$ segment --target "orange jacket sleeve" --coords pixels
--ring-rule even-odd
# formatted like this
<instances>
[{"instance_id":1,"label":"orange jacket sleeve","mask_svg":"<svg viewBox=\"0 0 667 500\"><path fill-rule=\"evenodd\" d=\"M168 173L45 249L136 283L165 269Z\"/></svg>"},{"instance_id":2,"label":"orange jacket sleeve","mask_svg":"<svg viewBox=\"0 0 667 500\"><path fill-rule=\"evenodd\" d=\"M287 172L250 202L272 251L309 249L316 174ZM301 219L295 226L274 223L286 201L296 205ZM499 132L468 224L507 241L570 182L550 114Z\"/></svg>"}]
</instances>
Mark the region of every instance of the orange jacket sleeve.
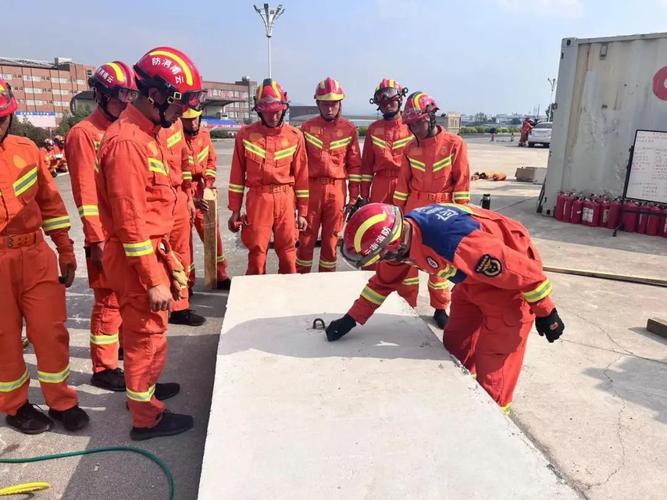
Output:
<instances>
[{"instance_id":1,"label":"orange jacket sleeve","mask_svg":"<svg viewBox=\"0 0 667 500\"><path fill-rule=\"evenodd\" d=\"M393 203L402 210L404 210L409 194L409 188L411 176L412 174L410 165L405 153L402 157L397 186L393 196Z\"/></svg>"},{"instance_id":2,"label":"orange jacket sleeve","mask_svg":"<svg viewBox=\"0 0 667 500\"><path fill-rule=\"evenodd\" d=\"M65 146L67 157L73 196L83 225L83 230L86 244L96 243L104 241L105 235L100 219L95 174L97 160L95 145L92 138L80 128L74 128L68 133Z\"/></svg>"},{"instance_id":3,"label":"orange jacket sleeve","mask_svg":"<svg viewBox=\"0 0 667 500\"><path fill-rule=\"evenodd\" d=\"M366 134L364 142L364 145L361 162L361 174L362 178L361 189L361 196L368 199L370 195L370 188L373 178L373 168L375 160L372 140L371 139L371 132L369 128Z\"/></svg>"},{"instance_id":4,"label":"orange jacket sleeve","mask_svg":"<svg viewBox=\"0 0 667 500\"><path fill-rule=\"evenodd\" d=\"M104 178L107 202L111 210L113 228L109 228L121 241L130 266L136 271L143 284L149 288L160 283L163 270L154 251L149 232L144 221L144 216L147 212L146 195L147 172L145 167L148 163L148 158L137 146L128 141L119 141L109 147L105 153L100 168L100 173Z\"/></svg>"},{"instance_id":5,"label":"orange jacket sleeve","mask_svg":"<svg viewBox=\"0 0 667 500\"><path fill-rule=\"evenodd\" d=\"M207 143L204 147L207 153L205 161L205 168L203 177L204 177L206 187L211 188L215 186L216 175L217 167L217 157L216 153L215 148L209 135L206 142Z\"/></svg>"},{"instance_id":6,"label":"orange jacket sleeve","mask_svg":"<svg viewBox=\"0 0 667 500\"><path fill-rule=\"evenodd\" d=\"M347 149L346 160L346 165L349 182L349 198L352 203L361 195L361 183L362 179L361 172L361 158L358 134L356 127L354 127L352 131L352 141Z\"/></svg>"},{"instance_id":7,"label":"orange jacket sleeve","mask_svg":"<svg viewBox=\"0 0 667 500\"><path fill-rule=\"evenodd\" d=\"M297 147L292 159L292 170L291 174L294 176L295 182L294 187L296 198L297 209L300 216L306 216L308 211L309 197L308 162L304 136L300 131L297 131L298 136Z\"/></svg>"},{"instance_id":8,"label":"orange jacket sleeve","mask_svg":"<svg viewBox=\"0 0 667 500\"><path fill-rule=\"evenodd\" d=\"M236 137L232 160L230 175L228 197L228 208L232 211L236 212L241 210L243 203L243 199L246 181L246 167L243 143L243 134L239 133Z\"/></svg>"},{"instance_id":9,"label":"orange jacket sleeve","mask_svg":"<svg viewBox=\"0 0 667 500\"><path fill-rule=\"evenodd\" d=\"M454 203L465 204L470 203L470 175L467 146L463 140L461 140L461 148L456 152L451 171L453 186L453 194L452 198Z\"/></svg>"},{"instance_id":10,"label":"orange jacket sleeve","mask_svg":"<svg viewBox=\"0 0 667 500\"><path fill-rule=\"evenodd\" d=\"M410 272L411 266L404 264L394 264L385 262L378 265L375 274L371 277L366 286L362 291L360 296L354 303L348 313L358 324L365 324L375 311L384 301L390 293L398 289Z\"/></svg>"},{"instance_id":11,"label":"orange jacket sleeve","mask_svg":"<svg viewBox=\"0 0 667 500\"><path fill-rule=\"evenodd\" d=\"M44 231L52 240L56 247L58 252L61 257L67 255L70 261L75 262L73 247L73 242L69 237L69 230L71 226L70 219L63 201L58 191L57 186L53 178L48 169L44 164L40 163L38 170L38 190L35 198L40 209L42 217L42 227Z\"/></svg>"},{"instance_id":12,"label":"orange jacket sleeve","mask_svg":"<svg viewBox=\"0 0 667 500\"><path fill-rule=\"evenodd\" d=\"M181 189L188 195L188 199L192 199L193 189L193 165L190 161L191 156L191 152L184 138L181 140L182 144L180 145L181 155L181 160L182 180Z\"/></svg>"}]
</instances>

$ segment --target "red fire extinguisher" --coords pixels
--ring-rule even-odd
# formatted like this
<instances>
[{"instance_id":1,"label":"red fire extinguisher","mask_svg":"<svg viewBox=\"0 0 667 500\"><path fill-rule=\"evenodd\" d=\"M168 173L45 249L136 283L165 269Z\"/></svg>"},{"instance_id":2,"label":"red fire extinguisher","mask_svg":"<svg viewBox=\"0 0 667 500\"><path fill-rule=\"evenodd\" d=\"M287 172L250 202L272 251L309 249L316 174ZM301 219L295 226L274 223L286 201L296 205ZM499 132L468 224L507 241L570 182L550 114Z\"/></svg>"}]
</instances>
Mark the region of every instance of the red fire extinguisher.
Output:
<instances>
[{"instance_id":1,"label":"red fire extinguisher","mask_svg":"<svg viewBox=\"0 0 667 500\"><path fill-rule=\"evenodd\" d=\"M573 202L575 198L573 193L565 193L563 199L564 199L563 206L563 215L562 222L571 222L571 211Z\"/></svg>"},{"instance_id":2,"label":"red fire extinguisher","mask_svg":"<svg viewBox=\"0 0 667 500\"><path fill-rule=\"evenodd\" d=\"M582 215L582 223L586 225L594 227L598 226L598 224L600 219L601 205L598 199L594 197L584 199Z\"/></svg>"},{"instance_id":3,"label":"red fire extinguisher","mask_svg":"<svg viewBox=\"0 0 667 500\"><path fill-rule=\"evenodd\" d=\"M648 208L649 213L647 217L646 232L647 235L656 236L658 233L660 228L661 210L657 205L651 204Z\"/></svg>"},{"instance_id":4,"label":"red fire extinguisher","mask_svg":"<svg viewBox=\"0 0 667 500\"><path fill-rule=\"evenodd\" d=\"M572 204L571 215L570 222L574 224L580 224L582 221L584 201L583 198L579 197L574 200Z\"/></svg>"},{"instance_id":5,"label":"red fire extinguisher","mask_svg":"<svg viewBox=\"0 0 667 500\"><path fill-rule=\"evenodd\" d=\"M637 219L637 232L641 234L646 234L646 230L648 219L648 215L649 207L647 204L639 203L639 211Z\"/></svg>"},{"instance_id":6,"label":"red fire extinguisher","mask_svg":"<svg viewBox=\"0 0 667 500\"><path fill-rule=\"evenodd\" d=\"M640 206L635 202L627 199L623 205L622 230L628 232L636 232L637 228L637 222L638 216L637 212Z\"/></svg>"},{"instance_id":7,"label":"red fire extinguisher","mask_svg":"<svg viewBox=\"0 0 667 500\"><path fill-rule=\"evenodd\" d=\"M597 225L600 227L606 227L609 219L610 205L610 201L605 196L600 202L600 217Z\"/></svg>"},{"instance_id":8,"label":"red fire extinguisher","mask_svg":"<svg viewBox=\"0 0 667 500\"><path fill-rule=\"evenodd\" d=\"M555 209L554 216L556 220L563 221L564 215L564 209L566 193L560 191L557 197Z\"/></svg>"},{"instance_id":9,"label":"red fire extinguisher","mask_svg":"<svg viewBox=\"0 0 667 500\"><path fill-rule=\"evenodd\" d=\"M662 207L660 230L659 234L663 237L667 238L667 205L666 205Z\"/></svg>"},{"instance_id":10,"label":"red fire extinguisher","mask_svg":"<svg viewBox=\"0 0 667 500\"><path fill-rule=\"evenodd\" d=\"M622 205L620 199L617 198L610 203L609 212L607 220L606 227L611 229L615 229L618 225L620 221L620 217L621 209Z\"/></svg>"}]
</instances>

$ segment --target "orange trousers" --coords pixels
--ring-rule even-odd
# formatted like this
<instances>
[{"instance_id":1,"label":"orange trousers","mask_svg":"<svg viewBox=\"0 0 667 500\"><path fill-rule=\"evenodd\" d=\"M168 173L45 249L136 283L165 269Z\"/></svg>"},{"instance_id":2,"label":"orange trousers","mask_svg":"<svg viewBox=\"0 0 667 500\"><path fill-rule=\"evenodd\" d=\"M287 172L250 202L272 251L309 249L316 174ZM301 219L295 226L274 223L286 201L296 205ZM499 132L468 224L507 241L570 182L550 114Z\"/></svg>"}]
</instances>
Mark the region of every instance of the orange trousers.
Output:
<instances>
[{"instance_id":1,"label":"orange trousers","mask_svg":"<svg viewBox=\"0 0 667 500\"><path fill-rule=\"evenodd\" d=\"M249 251L246 275L266 274L266 260L272 233L274 238L274 248L279 260L279 274L288 274L296 272L296 238L295 197L291 186L287 185L280 186L265 186L261 188L251 188L247 195L246 203L247 225L243 226L240 238Z\"/></svg>"},{"instance_id":2,"label":"orange trousers","mask_svg":"<svg viewBox=\"0 0 667 500\"><path fill-rule=\"evenodd\" d=\"M445 309L451 303L451 294L448 285L448 281L435 275L430 275L428 282L428 289L431 307L435 309ZM409 195L404 211L406 213L414 209L436 203L450 203L452 198L451 193L432 193L413 191ZM418 270L414 266L406 280L413 286L419 287Z\"/></svg>"},{"instance_id":3,"label":"orange trousers","mask_svg":"<svg viewBox=\"0 0 667 500\"><path fill-rule=\"evenodd\" d=\"M224 253L223 245L221 237L219 222L217 225L217 249L216 253L217 269L217 282L223 281L229 278L227 271L227 265ZM199 237L202 242L204 241L204 223L205 213L197 208L194 224L194 226ZM191 237L190 246L191 250L189 280L189 285L190 287L194 285L196 278L196 274L194 264L194 245Z\"/></svg>"},{"instance_id":4,"label":"orange trousers","mask_svg":"<svg viewBox=\"0 0 667 500\"><path fill-rule=\"evenodd\" d=\"M369 201L372 203L378 203L393 204L393 196L398 183L398 171L395 172L395 175L391 175L385 170L374 175L374 177L371 185Z\"/></svg>"},{"instance_id":5,"label":"orange trousers","mask_svg":"<svg viewBox=\"0 0 667 500\"><path fill-rule=\"evenodd\" d=\"M90 349L94 374L106 370L112 370L118 368L118 349L121 344L121 328L122 322L119 305L115 293L111 290L103 271L94 266L91 260L87 257L86 261L90 286L94 294L94 301L91 314L90 329Z\"/></svg>"},{"instance_id":6,"label":"orange trousers","mask_svg":"<svg viewBox=\"0 0 667 500\"><path fill-rule=\"evenodd\" d=\"M192 231L190 216L188 208L188 199L186 193L179 189L177 191L177 200L174 215L174 222L172 230L169 236L169 243L173 251L177 254L184 269L187 270L191 269L191 257L192 253L191 249ZM174 302L173 311L181 311L189 309L189 293L188 289L181 290L181 297L178 301Z\"/></svg>"},{"instance_id":7,"label":"orange trousers","mask_svg":"<svg viewBox=\"0 0 667 500\"><path fill-rule=\"evenodd\" d=\"M297 271L301 273L309 273L312 268L314 248L321 226L321 251L319 265L319 272L331 272L336 271L338 237L343 226L344 218L343 212L346 198L346 179L316 178L309 181L309 207L307 217L308 229L300 235L300 243L297 253Z\"/></svg>"},{"instance_id":8,"label":"orange trousers","mask_svg":"<svg viewBox=\"0 0 667 500\"><path fill-rule=\"evenodd\" d=\"M149 306L146 287L141 281L125 255L122 245L119 241L113 239L108 242L104 252L104 265L111 285L118 298L123 325L124 368L128 402L134 427L153 428L161 419L165 405L154 397L155 386L162 372L167 356L167 333L168 311L151 311ZM162 266L163 273L160 284L170 287L170 281L166 268ZM152 241L155 247L158 241Z\"/></svg>"},{"instance_id":9,"label":"orange trousers","mask_svg":"<svg viewBox=\"0 0 667 500\"><path fill-rule=\"evenodd\" d=\"M78 404L77 395L67 382L70 370L69 359L69 335L65 326L66 314L65 287L58 282L58 269L56 256L39 234L38 241L28 246L16 248L0 248L0 412L12 415L28 401L29 374L24 361L21 337L22 327L25 320L27 337L33 346L37 360L37 375L46 403L50 408L60 411L70 409Z\"/></svg>"},{"instance_id":10,"label":"orange trousers","mask_svg":"<svg viewBox=\"0 0 667 500\"><path fill-rule=\"evenodd\" d=\"M452 295L451 311L448 323L444 330L443 341L445 348L476 376L478 382L507 413L511 405L514 390L518 380L523 361L527 338L532 326L534 317L523 297L518 293L481 285L468 285L462 283L455 286Z\"/></svg>"}]
</instances>

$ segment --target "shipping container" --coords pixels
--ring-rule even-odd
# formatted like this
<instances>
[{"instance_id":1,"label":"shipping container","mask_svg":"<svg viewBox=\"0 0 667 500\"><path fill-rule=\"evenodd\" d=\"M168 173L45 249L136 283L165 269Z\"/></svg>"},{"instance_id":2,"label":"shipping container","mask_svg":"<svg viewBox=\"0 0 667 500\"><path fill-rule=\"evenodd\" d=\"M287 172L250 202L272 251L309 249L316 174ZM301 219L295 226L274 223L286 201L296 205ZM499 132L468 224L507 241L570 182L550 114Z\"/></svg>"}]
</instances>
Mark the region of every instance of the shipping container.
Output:
<instances>
[{"instance_id":1,"label":"shipping container","mask_svg":"<svg viewBox=\"0 0 667 500\"><path fill-rule=\"evenodd\" d=\"M637 129L667 131L667 33L650 34L587 39L567 38L562 41L550 155L541 206L543 215L553 215L558 193L563 190L619 196L623 190L629 153Z\"/></svg>"}]
</instances>

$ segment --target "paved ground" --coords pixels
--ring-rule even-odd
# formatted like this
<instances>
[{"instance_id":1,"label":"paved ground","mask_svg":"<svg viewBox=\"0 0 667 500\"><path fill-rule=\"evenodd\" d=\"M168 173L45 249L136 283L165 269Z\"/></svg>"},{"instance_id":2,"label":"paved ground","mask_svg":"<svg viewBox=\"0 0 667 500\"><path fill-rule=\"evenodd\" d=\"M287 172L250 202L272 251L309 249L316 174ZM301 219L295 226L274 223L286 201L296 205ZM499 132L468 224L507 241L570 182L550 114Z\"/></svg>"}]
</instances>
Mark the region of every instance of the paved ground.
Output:
<instances>
[{"instance_id":1,"label":"paved ground","mask_svg":"<svg viewBox=\"0 0 667 500\"><path fill-rule=\"evenodd\" d=\"M524 371L517 390L512 418L529 433L573 485L589 498L661 498L667 486L664 465L667 461L667 389L667 342L644 331L647 317L666 315L667 289L552 274L558 308L568 327L563 341L551 346L536 335L529 342ZM523 183L474 181L472 201L479 201L482 193L491 192L493 207L523 221L535 237L547 265L586 268L667 278L667 246L664 239L624 234L612 239L610 231L565 224L534 214L539 187ZM217 337L225 310L226 294L202 292L200 283L192 305L210 319L199 329L170 328L170 355L163 381L180 381L184 392L169 403L170 409L195 414L196 429L178 437L146 442L140 446L158 454L174 472L178 499L196 498L213 379ZM30 438L17 434L0 423L0 447L3 456L25 456L94 447L131 444L128 437L130 421L121 395L102 392L89 385L88 331L91 300L83 268L68 296L69 326L72 337L72 384L78 388L82 405L92 413L93 425L78 437L56 432ZM0 466L0 485L47 479L54 487L36 498L90 499L110 495L119 498L163 499L166 489L158 468L137 455L117 454L65 460L38 465ZM520 149L509 143L490 144L486 139L469 139L471 171L500 170L512 175L519 166L546 166L547 149ZM231 272L237 276L245 271L245 254L235 235L222 231ZM231 140L218 143L221 195L226 198L227 175L231 158ZM57 178L71 214L76 214L67 175ZM427 297L421 297L418 310L427 319L430 314ZM80 250L82 242L80 224L75 220L73 236ZM33 402L43 402L37 386L30 388ZM220 210L220 221L226 226L227 210ZM268 269L275 272L276 262L272 255ZM196 260L201 269L202 257L199 244ZM26 355L34 374L34 355ZM341 262L338 270L349 269Z\"/></svg>"}]
</instances>

